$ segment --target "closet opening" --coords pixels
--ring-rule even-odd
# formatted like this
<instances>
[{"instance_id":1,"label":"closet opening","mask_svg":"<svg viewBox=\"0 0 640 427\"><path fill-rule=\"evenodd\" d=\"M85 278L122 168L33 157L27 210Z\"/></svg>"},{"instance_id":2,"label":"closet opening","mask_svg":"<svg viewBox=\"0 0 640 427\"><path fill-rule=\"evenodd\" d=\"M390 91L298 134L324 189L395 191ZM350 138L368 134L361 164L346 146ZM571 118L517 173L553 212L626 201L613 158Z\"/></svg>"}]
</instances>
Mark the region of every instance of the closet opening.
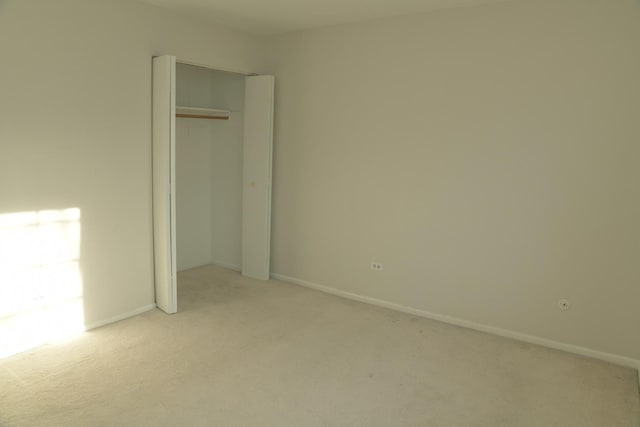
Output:
<instances>
[{"instance_id":1,"label":"closet opening","mask_svg":"<svg viewBox=\"0 0 640 427\"><path fill-rule=\"evenodd\" d=\"M177 62L176 69L176 215L177 272L202 265L213 264L238 271L242 271L242 221L243 155L245 76Z\"/></svg>"},{"instance_id":2,"label":"closet opening","mask_svg":"<svg viewBox=\"0 0 640 427\"><path fill-rule=\"evenodd\" d=\"M212 264L242 272L245 276L265 280L269 278L272 128L273 124L273 76L251 76L178 62L171 56L154 57L153 144L154 250L156 305L167 313L177 312L177 271Z\"/></svg>"}]
</instances>

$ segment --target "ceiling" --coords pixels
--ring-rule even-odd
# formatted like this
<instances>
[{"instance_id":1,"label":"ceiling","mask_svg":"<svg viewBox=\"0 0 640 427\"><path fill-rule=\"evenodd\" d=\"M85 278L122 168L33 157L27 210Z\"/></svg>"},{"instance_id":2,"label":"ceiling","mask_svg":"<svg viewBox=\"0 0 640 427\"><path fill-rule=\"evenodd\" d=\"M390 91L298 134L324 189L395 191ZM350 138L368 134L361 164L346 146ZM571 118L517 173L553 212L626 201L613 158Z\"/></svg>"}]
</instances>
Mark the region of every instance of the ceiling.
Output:
<instances>
[{"instance_id":1,"label":"ceiling","mask_svg":"<svg viewBox=\"0 0 640 427\"><path fill-rule=\"evenodd\" d=\"M162 7L187 16L232 28L256 35L270 35L287 32L375 19L386 17L422 13L435 10L499 2L508 0L141 0L147 3Z\"/></svg>"}]
</instances>

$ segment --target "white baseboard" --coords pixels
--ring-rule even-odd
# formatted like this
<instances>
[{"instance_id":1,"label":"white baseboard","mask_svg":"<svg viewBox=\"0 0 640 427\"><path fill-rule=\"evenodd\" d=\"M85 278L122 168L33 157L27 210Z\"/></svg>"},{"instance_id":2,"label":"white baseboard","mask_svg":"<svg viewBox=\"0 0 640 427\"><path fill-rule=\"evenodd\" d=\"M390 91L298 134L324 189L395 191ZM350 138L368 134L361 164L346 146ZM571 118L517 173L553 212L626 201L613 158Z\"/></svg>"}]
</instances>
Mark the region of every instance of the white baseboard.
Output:
<instances>
[{"instance_id":1,"label":"white baseboard","mask_svg":"<svg viewBox=\"0 0 640 427\"><path fill-rule=\"evenodd\" d=\"M156 308L156 304L148 304L150 305L143 306L128 312L124 313L105 319L85 325L85 330L89 330L93 329L112 323L128 318L129 318Z\"/></svg>"},{"instance_id":2,"label":"white baseboard","mask_svg":"<svg viewBox=\"0 0 640 427\"><path fill-rule=\"evenodd\" d=\"M188 270L199 267L205 266L211 264L208 262L204 263L192 263L180 266L177 270L177 272L180 272Z\"/></svg>"},{"instance_id":3,"label":"white baseboard","mask_svg":"<svg viewBox=\"0 0 640 427\"><path fill-rule=\"evenodd\" d=\"M203 267L210 265L213 265L233 270L241 273L241 267L237 265L225 262L215 260L202 264L201 263L197 264L190 264L179 269L178 272L181 272L196 268Z\"/></svg>"},{"instance_id":4,"label":"white baseboard","mask_svg":"<svg viewBox=\"0 0 640 427\"><path fill-rule=\"evenodd\" d=\"M235 265L230 263L218 261L215 260L211 262L212 264L217 266L233 270L237 272L241 272L242 270L241 266Z\"/></svg>"},{"instance_id":5,"label":"white baseboard","mask_svg":"<svg viewBox=\"0 0 640 427\"><path fill-rule=\"evenodd\" d=\"M271 273L272 278L353 300L410 314L450 324L525 342L605 361L611 363L637 369L640 382L640 360L630 358L610 353L603 352L583 347L509 330L486 325L424 310L406 306L391 302L361 295L314 283L300 279L276 273Z\"/></svg>"}]
</instances>

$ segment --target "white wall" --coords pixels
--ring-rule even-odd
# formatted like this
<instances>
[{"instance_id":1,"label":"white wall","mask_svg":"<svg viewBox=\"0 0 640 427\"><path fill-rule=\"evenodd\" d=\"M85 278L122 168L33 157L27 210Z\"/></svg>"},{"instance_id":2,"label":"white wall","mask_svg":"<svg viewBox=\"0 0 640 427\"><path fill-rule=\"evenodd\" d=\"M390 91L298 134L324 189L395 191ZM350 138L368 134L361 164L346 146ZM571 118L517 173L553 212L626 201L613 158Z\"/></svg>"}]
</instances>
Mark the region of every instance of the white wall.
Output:
<instances>
[{"instance_id":1,"label":"white wall","mask_svg":"<svg viewBox=\"0 0 640 427\"><path fill-rule=\"evenodd\" d=\"M212 254L211 263L231 268L240 271L242 264L242 210L243 164L244 110L245 76L234 74L216 72L212 74L213 87L217 105L221 108L231 111L229 121L214 121L212 128L212 140L213 144L212 159Z\"/></svg>"},{"instance_id":2,"label":"white wall","mask_svg":"<svg viewBox=\"0 0 640 427\"><path fill-rule=\"evenodd\" d=\"M176 124L177 257L178 271L212 263L240 270L241 265L243 124L244 92L244 76L190 65L177 64L177 105L231 110L229 120L210 120L178 118Z\"/></svg>"},{"instance_id":3,"label":"white wall","mask_svg":"<svg viewBox=\"0 0 640 427\"><path fill-rule=\"evenodd\" d=\"M88 0L5 0L0 2L0 51L3 57L0 72L0 214L72 207L81 208L81 242L80 265L82 275L85 324L93 324L134 311L153 302L151 191L151 56L172 53L182 60L241 71L255 71L262 59L261 44L257 39L224 30L219 30L173 16L160 9L132 2Z\"/></svg>"},{"instance_id":4,"label":"white wall","mask_svg":"<svg viewBox=\"0 0 640 427\"><path fill-rule=\"evenodd\" d=\"M640 123L639 5L631 0L525 0L272 37L268 71L277 75L272 252L272 270L288 276L461 319L640 359L640 309L638 248ZM92 324L141 308L153 302L150 145L151 55L170 53L185 61L240 71L262 71L262 41L188 21L149 6L114 0L1 0L0 5L0 214L72 207L81 208L81 266L86 324ZM572 300L571 310L561 313L554 304L561 296ZM384 263L384 271L373 274L368 265L373 260Z\"/></svg>"},{"instance_id":5,"label":"white wall","mask_svg":"<svg viewBox=\"0 0 640 427\"><path fill-rule=\"evenodd\" d=\"M211 263L240 271L242 266L242 231L243 149L244 115L241 109L231 114L228 122L217 123L214 128L214 144L212 156L213 174L212 180L213 208L211 220L212 224L212 254Z\"/></svg>"},{"instance_id":6,"label":"white wall","mask_svg":"<svg viewBox=\"0 0 640 427\"><path fill-rule=\"evenodd\" d=\"M271 38L268 71L277 75L272 251L272 270L281 275L462 320L640 360L640 246L640 166L640 24L640 4L629 0L525 0L288 34ZM560 311L555 304L564 297L573 303L569 311ZM370 271L370 261L384 263L383 272Z\"/></svg>"},{"instance_id":7,"label":"white wall","mask_svg":"<svg viewBox=\"0 0 640 427\"><path fill-rule=\"evenodd\" d=\"M211 240L212 226L212 161L211 120L176 118L176 227L177 267L179 271L210 263L212 254ZM176 64L176 104L182 106L212 108L210 99L211 83L207 69L183 64Z\"/></svg>"}]
</instances>

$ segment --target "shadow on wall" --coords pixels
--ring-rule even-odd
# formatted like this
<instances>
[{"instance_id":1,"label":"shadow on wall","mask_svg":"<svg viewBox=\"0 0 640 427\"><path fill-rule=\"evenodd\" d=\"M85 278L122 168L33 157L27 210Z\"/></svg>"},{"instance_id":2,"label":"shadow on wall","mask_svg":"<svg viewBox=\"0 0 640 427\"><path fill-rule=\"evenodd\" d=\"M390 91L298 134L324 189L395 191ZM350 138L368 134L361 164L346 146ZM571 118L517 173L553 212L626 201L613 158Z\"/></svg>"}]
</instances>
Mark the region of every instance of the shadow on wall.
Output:
<instances>
[{"instance_id":1,"label":"shadow on wall","mask_svg":"<svg viewBox=\"0 0 640 427\"><path fill-rule=\"evenodd\" d=\"M79 207L57 210L45 210L0 214L0 358L4 358L43 344L67 338L84 331L83 284L80 266L81 214Z\"/></svg>"}]
</instances>

